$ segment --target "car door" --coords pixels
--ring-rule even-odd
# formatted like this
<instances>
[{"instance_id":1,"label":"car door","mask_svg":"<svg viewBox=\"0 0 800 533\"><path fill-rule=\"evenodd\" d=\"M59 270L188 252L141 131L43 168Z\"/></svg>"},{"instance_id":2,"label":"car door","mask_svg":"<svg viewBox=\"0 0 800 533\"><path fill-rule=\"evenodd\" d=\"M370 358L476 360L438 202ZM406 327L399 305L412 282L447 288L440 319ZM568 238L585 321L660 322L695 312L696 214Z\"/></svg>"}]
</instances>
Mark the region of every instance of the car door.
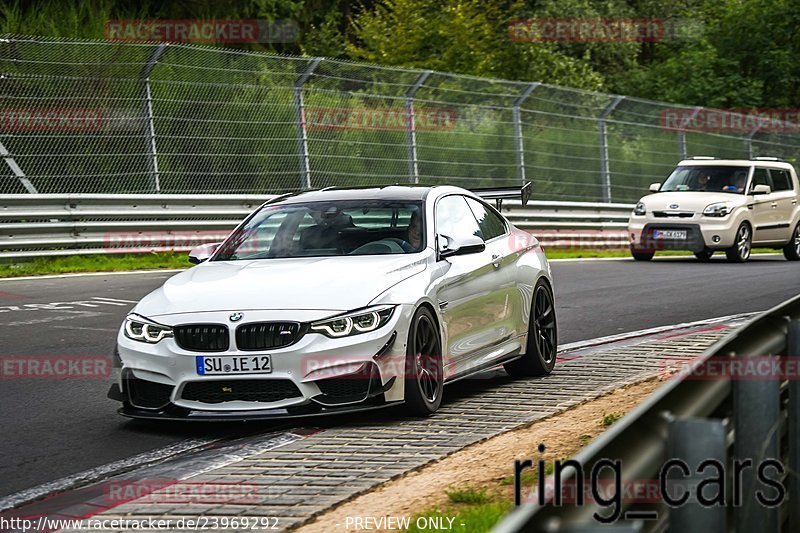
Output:
<instances>
[{"instance_id":1,"label":"car door","mask_svg":"<svg viewBox=\"0 0 800 533\"><path fill-rule=\"evenodd\" d=\"M766 194L752 195L748 206L752 206L752 218L754 226L753 231L753 240L755 243L776 241L780 239L780 233L777 227L777 204L775 200L775 193L771 192L770 194ZM750 188L750 192L758 185L767 185L772 189L773 185L767 168L757 167L754 170L752 181Z\"/></svg>"},{"instance_id":2,"label":"car door","mask_svg":"<svg viewBox=\"0 0 800 533\"><path fill-rule=\"evenodd\" d=\"M475 253L448 257L440 260L447 263L446 271L440 280L436 293L441 315L446 333L444 371L446 379L465 372L475 367L475 361L484 352L496 345L501 337L496 325L502 320L502 312L497 310L503 305L503 297L500 293L501 275L492 263L490 250ZM481 234L479 226L463 195L454 194L439 198L435 206L435 229L437 241L441 242L446 237L457 239Z\"/></svg>"},{"instance_id":3,"label":"car door","mask_svg":"<svg viewBox=\"0 0 800 533\"><path fill-rule=\"evenodd\" d=\"M797 204L797 193L794 189L792 180L788 170L782 169L770 169L770 175L773 186L773 201L769 206L776 205L770 208L774 211L774 223L777 227L775 228L776 238L783 242L788 242L794 229L791 224L794 211Z\"/></svg>"},{"instance_id":4,"label":"car door","mask_svg":"<svg viewBox=\"0 0 800 533\"><path fill-rule=\"evenodd\" d=\"M509 229L506 222L498 212L485 203L476 199L467 197L467 202L477 221L497 275L498 288L502 296L503 306L497 309L499 319L497 330L501 341L513 339L526 333L526 326L524 318L527 314L527 310L522 309L523 299L518 286L518 269L519 249L511 242Z\"/></svg>"}]
</instances>

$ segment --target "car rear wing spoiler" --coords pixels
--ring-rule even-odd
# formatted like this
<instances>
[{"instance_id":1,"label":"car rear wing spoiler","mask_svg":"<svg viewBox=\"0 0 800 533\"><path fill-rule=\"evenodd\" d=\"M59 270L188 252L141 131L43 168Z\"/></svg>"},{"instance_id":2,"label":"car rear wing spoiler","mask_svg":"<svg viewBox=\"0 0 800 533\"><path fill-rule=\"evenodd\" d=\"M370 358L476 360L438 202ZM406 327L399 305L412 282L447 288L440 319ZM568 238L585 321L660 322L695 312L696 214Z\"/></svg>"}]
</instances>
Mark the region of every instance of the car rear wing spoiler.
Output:
<instances>
[{"instance_id":1,"label":"car rear wing spoiler","mask_svg":"<svg viewBox=\"0 0 800 533\"><path fill-rule=\"evenodd\" d=\"M531 197L531 182L526 182L522 187L497 187L470 189L473 193L486 200L496 200L497 209L500 210L502 206L502 199L508 199L519 198L524 207Z\"/></svg>"}]
</instances>

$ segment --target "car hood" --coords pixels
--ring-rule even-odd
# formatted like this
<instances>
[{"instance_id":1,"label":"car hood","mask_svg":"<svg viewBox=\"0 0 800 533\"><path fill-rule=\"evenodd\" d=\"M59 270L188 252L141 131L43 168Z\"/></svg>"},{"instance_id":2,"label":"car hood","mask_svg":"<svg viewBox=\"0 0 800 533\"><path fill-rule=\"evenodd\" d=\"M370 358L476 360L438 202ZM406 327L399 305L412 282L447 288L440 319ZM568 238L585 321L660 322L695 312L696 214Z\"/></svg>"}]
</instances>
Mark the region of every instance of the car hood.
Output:
<instances>
[{"instance_id":1,"label":"car hood","mask_svg":"<svg viewBox=\"0 0 800 533\"><path fill-rule=\"evenodd\" d=\"M745 203L746 198L744 195L728 193L696 192L682 191L668 192L658 193L646 196L641 199L648 211L659 211L663 210L672 211L688 211L700 213L709 205L720 202L726 202L732 205L741 205ZM676 203L679 207L673 207Z\"/></svg>"},{"instance_id":2,"label":"car hood","mask_svg":"<svg viewBox=\"0 0 800 533\"><path fill-rule=\"evenodd\" d=\"M135 312L147 317L154 317L172 314L229 310L314 310L347 311L365 306L378 295L394 285L424 270L428 259L427 253L409 255L303 258L223 261L203 263L171 278L162 286L143 298L136 307Z\"/></svg>"}]
</instances>

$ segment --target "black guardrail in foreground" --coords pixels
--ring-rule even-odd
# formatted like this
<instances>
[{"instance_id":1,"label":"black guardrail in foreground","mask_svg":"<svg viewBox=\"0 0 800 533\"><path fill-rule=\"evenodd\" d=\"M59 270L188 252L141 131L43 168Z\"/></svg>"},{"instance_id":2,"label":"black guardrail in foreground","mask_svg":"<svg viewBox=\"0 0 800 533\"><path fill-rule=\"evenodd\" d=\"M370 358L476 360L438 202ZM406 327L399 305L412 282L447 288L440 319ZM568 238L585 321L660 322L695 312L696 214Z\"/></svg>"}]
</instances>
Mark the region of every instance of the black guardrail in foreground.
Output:
<instances>
[{"instance_id":1,"label":"black guardrail in foreground","mask_svg":"<svg viewBox=\"0 0 800 533\"><path fill-rule=\"evenodd\" d=\"M707 350L705 354L677 373L644 402L572 458L552 471L533 487L514 482L522 503L495 528L499 532L533 531L572 532L600 531L757 532L800 531L800 314L800 295L750 321ZM527 466L535 471L546 471L544 463L532 456L532 464L517 463L515 471Z\"/></svg>"}]
</instances>

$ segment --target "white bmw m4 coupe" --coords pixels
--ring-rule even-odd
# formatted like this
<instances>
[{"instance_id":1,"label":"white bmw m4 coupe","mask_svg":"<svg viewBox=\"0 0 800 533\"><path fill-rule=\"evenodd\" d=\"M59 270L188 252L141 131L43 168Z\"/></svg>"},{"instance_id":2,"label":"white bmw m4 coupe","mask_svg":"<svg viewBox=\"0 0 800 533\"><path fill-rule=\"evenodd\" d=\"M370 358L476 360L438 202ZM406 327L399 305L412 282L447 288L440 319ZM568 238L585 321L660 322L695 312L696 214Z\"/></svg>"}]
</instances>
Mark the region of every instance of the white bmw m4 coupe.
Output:
<instances>
[{"instance_id":1,"label":"white bmw m4 coupe","mask_svg":"<svg viewBox=\"0 0 800 533\"><path fill-rule=\"evenodd\" d=\"M469 190L450 186L391 186L376 188L332 188L281 196L265 203L240 224L222 243L205 245L192 250L190 261L198 265L174 276L135 305L118 332L116 364L120 367L119 380L113 384L108 397L123 403L119 413L132 418L184 420L247 420L343 413L401 404L411 416L428 416L439 408L445 384L500 365L513 377L550 374L556 361L557 332L551 271L544 252L535 237L514 227L489 201L521 197L524 205L530 192L528 184L524 188Z\"/></svg>"}]
</instances>

